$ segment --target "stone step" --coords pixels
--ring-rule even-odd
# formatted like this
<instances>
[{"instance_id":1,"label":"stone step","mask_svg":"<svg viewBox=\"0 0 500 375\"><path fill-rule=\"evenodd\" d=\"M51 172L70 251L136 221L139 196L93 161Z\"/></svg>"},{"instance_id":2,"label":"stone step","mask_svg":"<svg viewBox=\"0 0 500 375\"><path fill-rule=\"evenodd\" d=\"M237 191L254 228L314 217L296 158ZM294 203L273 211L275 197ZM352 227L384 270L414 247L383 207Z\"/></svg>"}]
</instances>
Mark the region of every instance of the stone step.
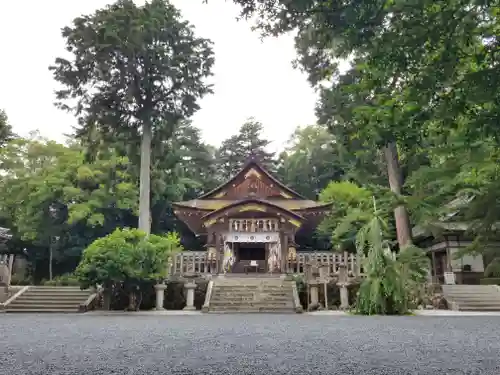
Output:
<instances>
[{"instance_id":1,"label":"stone step","mask_svg":"<svg viewBox=\"0 0 500 375\"><path fill-rule=\"evenodd\" d=\"M44 304L36 303L38 304L32 303L16 303L12 302L14 303L8 305L7 308L8 311L13 309L18 310L23 310L27 309L36 310L61 310L72 309L73 311L77 311L79 307L79 303L74 304L73 302L68 304L64 303Z\"/></svg>"},{"instance_id":2,"label":"stone step","mask_svg":"<svg viewBox=\"0 0 500 375\"><path fill-rule=\"evenodd\" d=\"M257 313L280 314L290 314L295 313L294 308L270 308L272 309L266 308L241 308L237 309L229 308L215 308L217 309L210 308L208 313L221 314L234 314L232 313L240 314Z\"/></svg>"},{"instance_id":3,"label":"stone step","mask_svg":"<svg viewBox=\"0 0 500 375\"><path fill-rule=\"evenodd\" d=\"M213 291L214 294L217 294L223 296L230 296L235 295L246 296L258 294L260 295L264 294L274 296L272 295L280 296L285 295L289 295L292 291L293 290L288 291L284 290L273 290L251 291L245 291L225 290L227 289L222 290L215 288Z\"/></svg>"},{"instance_id":4,"label":"stone step","mask_svg":"<svg viewBox=\"0 0 500 375\"><path fill-rule=\"evenodd\" d=\"M500 300L500 295L492 294L445 294L446 299L447 298L455 299L464 298L471 298L490 299L495 299Z\"/></svg>"},{"instance_id":5,"label":"stone step","mask_svg":"<svg viewBox=\"0 0 500 375\"><path fill-rule=\"evenodd\" d=\"M85 293L89 293L91 292L87 289L88 290L83 290L79 288L35 288L31 287L27 290L32 292L49 293L75 293L79 293L83 292Z\"/></svg>"},{"instance_id":6,"label":"stone step","mask_svg":"<svg viewBox=\"0 0 500 375\"><path fill-rule=\"evenodd\" d=\"M290 288L292 287L291 283L290 285L276 284L247 284L243 283L239 284L229 283L219 283L217 282L214 284L220 287L239 288Z\"/></svg>"},{"instance_id":7,"label":"stone step","mask_svg":"<svg viewBox=\"0 0 500 375\"><path fill-rule=\"evenodd\" d=\"M29 289L22 294L31 294L50 295L80 295L89 294L91 293L87 290L57 290L45 290Z\"/></svg>"},{"instance_id":8,"label":"stone step","mask_svg":"<svg viewBox=\"0 0 500 375\"><path fill-rule=\"evenodd\" d=\"M490 306L486 305L482 306L463 306L459 305L459 310L462 311L500 311L500 306Z\"/></svg>"},{"instance_id":9,"label":"stone step","mask_svg":"<svg viewBox=\"0 0 500 375\"><path fill-rule=\"evenodd\" d=\"M47 309L25 308L9 308L4 312L9 313L74 313L79 311L73 308L57 309Z\"/></svg>"},{"instance_id":10,"label":"stone step","mask_svg":"<svg viewBox=\"0 0 500 375\"><path fill-rule=\"evenodd\" d=\"M457 299L476 300L486 300L484 299L495 300L500 301L500 296L494 295L485 296L483 295L462 295L458 296L457 294L456 296L450 295L445 296L450 299Z\"/></svg>"},{"instance_id":11,"label":"stone step","mask_svg":"<svg viewBox=\"0 0 500 375\"><path fill-rule=\"evenodd\" d=\"M216 301L211 301L210 306L261 306L265 305L272 306L293 306L293 301L284 301L286 300L280 301L259 300L253 301L228 301L214 300Z\"/></svg>"},{"instance_id":12,"label":"stone step","mask_svg":"<svg viewBox=\"0 0 500 375\"><path fill-rule=\"evenodd\" d=\"M256 296L244 297L242 298L237 296L233 296L223 297L215 295L216 296L212 296L212 301L222 301L243 302L248 302L261 300L272 301L288 301L290 300L289 296L272 297L272 298L261 296Z\"/></svg>"},{"instance_id":13,"label":"stone step","mask_svg":"<svg viewBox=\"0 0 500 375\"><path fill-rule=\"evenodd\" d=\"M80 294L56 294L58 295L50 294L51 295L46 294L32 293L25 293L18 297L18 299L25 299L30 300L37 299L50 300L54 299L69 300L73 299L74 300L86 299L89 295L88 293Z\"/></svg>"},{"instance_id":14,"label":"stone step","mask_svg":"<svg viewBox=\"0 0 500 375\"><path fill-rule=\"evenodd\" d=\"M500 301L493 301L483 300L479 301L461 300L455 300L454 302L458 303L459 307L467 305L480 307L481 306L499 306L500 308Z\"/></svg>"},{"instance_id":15,"label":"stone step","mask_svg":"<svg viewBox=\"0 0 500 375\"><path fill-rule=\"evenodd\" d=\"M46 299L34 298L18 298L10 303L9 305L27 304L40 305L59 305L57 304L66 305L78 305L84 302L87 299L49 299L51 300Z\"/></svg>"},{"instance_id":16,"label":"stone step","mask_svg":"<svg viewBox=\"0 0 500 375\"><path fill-rule=\"evenodd\" d=\"M215 280L216 285L240 285L257 286L264 285L269 286L273 286L292 285L292 283L290 282L274 281L250 281L246 279L244 280Z\"/></svg>"},{"instance_id":17,"label":"stone step","mask_svg":"<svg viewBox=\"0 0 500 375\"><path fill-rule=\"evenodd\" d=\"M90 295L88 294L46 294L31 293L27 294L23 294L17 298L20 299L36 299L51 300L56 299L69 300L73 299L74 300L78 300L85 299Z\"/></svg>"}]
</instances>

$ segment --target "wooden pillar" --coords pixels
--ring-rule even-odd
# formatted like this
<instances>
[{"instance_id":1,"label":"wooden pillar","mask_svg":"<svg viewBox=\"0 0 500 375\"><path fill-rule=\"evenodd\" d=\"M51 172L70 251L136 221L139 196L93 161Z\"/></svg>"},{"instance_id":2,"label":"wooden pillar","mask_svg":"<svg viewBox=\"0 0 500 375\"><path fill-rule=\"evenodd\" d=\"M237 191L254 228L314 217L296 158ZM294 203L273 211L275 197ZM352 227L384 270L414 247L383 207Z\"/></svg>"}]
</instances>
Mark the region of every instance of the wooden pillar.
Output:
<instances>
[{"instance_id":1,"label":"wooden pillar","mask_svg":"<svg viewBox=\"0 0 500 375\"><path fill-rule=\"evenodd\" d=\"M282 273L286 273L286 269L288 250L288 234L284 232L281 232L280 234L282 238L281 245L281 257L280 272Z\"/></svg>"},{"instance_id":2,"label":"wooden pillar","mask_svg":"<svg viewBox=\"0 0 500 375\"><path fill-rule=\"evenodd\" d=\"M221 255L220 257L221 249L221 236L216 231L215 235L215 239L216 257L216 272L218 275L221 271Z\"/></svg>"},{"instance_id":3,"label":"wooden pillar","mask_svg":"<svg viewBox=\"0 0 500 375\"><path fill-rule=\"evenodd\" d=\"M432 274L433 283L439 283L438 279L437 270L436 259L435 252L433 251L431 252L432 262L432 268L433 276Z\"/></svg>"}]
</instances>

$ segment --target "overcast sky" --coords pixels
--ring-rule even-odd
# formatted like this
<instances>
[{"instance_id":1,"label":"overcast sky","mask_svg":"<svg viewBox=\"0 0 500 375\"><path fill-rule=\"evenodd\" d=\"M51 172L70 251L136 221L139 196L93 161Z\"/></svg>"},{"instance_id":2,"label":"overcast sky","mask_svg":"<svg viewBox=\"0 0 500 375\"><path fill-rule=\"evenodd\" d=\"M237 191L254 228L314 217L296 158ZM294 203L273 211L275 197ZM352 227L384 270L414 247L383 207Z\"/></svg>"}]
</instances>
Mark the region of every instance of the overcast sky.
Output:
<instances>
[{"instance_id":1,"label":"overcast sky","mask_svg":"<svg viewBox=\"0 0 500 375\"><path fill-rule=\"evenodd\" d=\"M213 80L215 93L201 101L201 109L193 118L195 125L202 129L204 138L209 143L217 145L228 136L234 134L247 117L253 116L264 124L266 137L273 141L273 148L280 148L297 126L314 123L314 108L316 96L303 74L292 68L291 62L295 56L292 37L261 40L246 21L235 21L239 9L229 0L211 0L207 6L200 0L171 0L195 27L198 35L211 39L214 43L216 62ZM37 129L45 136L63 141L63 133L68 133L76 122L73 116L56 109L53 105L56 85L48 68L55 58L64 53L64 42L60 33L61 28L71 23L72 19L82 14L87 14L112 2L104 0L27 0L23 1L1 0L0 5L0 44L2 51L0 62L0 108L5 109L16 132L22 135Z\"/></svg>"}]
</instances>

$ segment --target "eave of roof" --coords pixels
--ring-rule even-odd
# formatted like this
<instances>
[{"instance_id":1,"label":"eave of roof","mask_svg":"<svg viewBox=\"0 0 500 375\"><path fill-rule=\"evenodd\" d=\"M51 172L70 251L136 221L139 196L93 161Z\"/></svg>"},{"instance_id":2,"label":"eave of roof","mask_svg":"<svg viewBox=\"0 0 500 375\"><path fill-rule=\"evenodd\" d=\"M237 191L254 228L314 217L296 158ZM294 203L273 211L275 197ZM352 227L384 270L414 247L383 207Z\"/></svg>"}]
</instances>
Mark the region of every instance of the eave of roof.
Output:
<instances>
[{"instance_id":1,"label":"eave of roof","mask_svg":"<svg viewBox=\"0 0 500 375\"><path fill-rule=\"evenodd\" d=\"M261 199L261 201L278 206L286 210L295 211L306 211L310 209L329 209L334 203L321 203L310 200L303 200L277 199L267 200ZM212 211L220 209L239 201L237 200L209 199L199 200L201 199L194 199L192 200L173 203L174 206L181 208L185 208L194 209L202 211Z\"/></svg>"},{"instance_id":2,"label":"eave of roof","mask_svg":"<svg viewBox=\"0 0 500 375\"><path fill-rule=\"evenodd\" d=\"M304 217L297 213L282 207L274 204L267 201L254 198L240 200L221 208L208 213L200 219L205 220L209 218L234 207L250 204L260 204L271 207L280 211L284 212L288 215L297 219L301 221L305 221Z\"/></svg>"}]
</instances>

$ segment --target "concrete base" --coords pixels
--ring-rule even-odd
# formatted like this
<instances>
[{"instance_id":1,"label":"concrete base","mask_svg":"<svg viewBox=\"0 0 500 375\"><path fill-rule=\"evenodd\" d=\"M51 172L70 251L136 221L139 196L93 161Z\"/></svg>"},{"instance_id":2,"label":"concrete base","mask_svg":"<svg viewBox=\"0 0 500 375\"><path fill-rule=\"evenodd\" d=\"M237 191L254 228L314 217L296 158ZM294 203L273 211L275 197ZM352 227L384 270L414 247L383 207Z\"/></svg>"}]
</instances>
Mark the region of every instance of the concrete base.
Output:
<instances>
[{"instance_id":1,"label":"concrete base","mask_svg":"<svg viewBox=\"0 0 500 375\"><path fill-rule=\"evenodd\" d=\"M192 306L187 306L183 308L183 311L196 311L196 307Z\"/></svg>"}]
</instances>

